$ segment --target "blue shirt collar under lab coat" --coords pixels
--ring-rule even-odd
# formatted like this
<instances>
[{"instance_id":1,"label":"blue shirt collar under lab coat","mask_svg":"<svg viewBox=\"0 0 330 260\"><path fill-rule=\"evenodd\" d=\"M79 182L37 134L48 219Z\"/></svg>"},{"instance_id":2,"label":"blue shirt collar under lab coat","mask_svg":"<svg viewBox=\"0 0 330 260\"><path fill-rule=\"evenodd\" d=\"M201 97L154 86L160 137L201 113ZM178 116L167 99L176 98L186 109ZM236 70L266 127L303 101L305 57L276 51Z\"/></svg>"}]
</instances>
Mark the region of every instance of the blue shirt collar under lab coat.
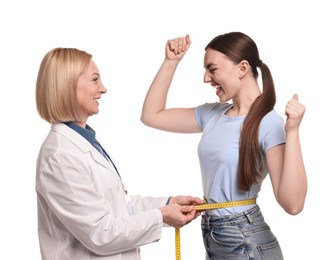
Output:
<instances>
[{"instance_id":1,"label":"blue shirt collar under lab coat","mask_svg":"<svg viewBox=\"0 0 330 260\"><path fill-rule=\"evenodd\" d=\"M94 146L94 144L96 140L96 134L94 130L88 125L86 123L86 128L83 128L76 124L72 122L66 122L63 124L65 124L72 129L78 133L82 136L89 142Z\"/></svg>"}]
</instances>

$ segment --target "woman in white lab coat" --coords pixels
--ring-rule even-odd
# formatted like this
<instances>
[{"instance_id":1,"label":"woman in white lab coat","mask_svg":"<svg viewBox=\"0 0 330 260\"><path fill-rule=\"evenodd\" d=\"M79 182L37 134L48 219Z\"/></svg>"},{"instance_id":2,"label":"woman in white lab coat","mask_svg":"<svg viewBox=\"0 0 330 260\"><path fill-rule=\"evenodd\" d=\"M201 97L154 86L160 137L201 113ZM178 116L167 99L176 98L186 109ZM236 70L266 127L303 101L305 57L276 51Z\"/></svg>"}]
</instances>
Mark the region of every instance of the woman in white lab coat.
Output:
<instances>
[{"instance_id":1,"label":"woman in white lab coat","mask_svg":"<svg viewBox=\"0 0 330 260\"><path fill-rule=\"evenodd\" d=\"M55 48L47 53L41 63L36 85L36 103L39 116L51 124L51 129L49 133L41 147L37 162L36 177L36 188L38 203L38 225L39 241L42 259L63 260L107 259L116 260L131 260L140 259L139 246L160 240L163 226L181 227L196 218L201 213L195 211L192 204L200 204L204 202L196 197L184 196L156 198L135 196L129 196L115 165L106 151L96 139L94 130L86 123L89 116L99 113L99 100L106 90L101 81L99 71L90 54L74 48Z\"/></svg>"}]
</instances>

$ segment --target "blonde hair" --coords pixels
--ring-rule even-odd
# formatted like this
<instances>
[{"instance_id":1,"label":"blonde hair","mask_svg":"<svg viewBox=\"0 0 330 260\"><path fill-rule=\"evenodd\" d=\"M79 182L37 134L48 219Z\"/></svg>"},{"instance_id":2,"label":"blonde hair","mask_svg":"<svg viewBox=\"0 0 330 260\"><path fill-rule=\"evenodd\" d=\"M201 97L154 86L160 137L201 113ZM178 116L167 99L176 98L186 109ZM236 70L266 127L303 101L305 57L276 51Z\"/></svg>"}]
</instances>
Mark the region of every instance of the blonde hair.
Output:
<instances>
[{"instance_id":1,"label":"blonde hair","mask_svg":"<svg viewBox=\"0 0 330 260\"><path fill-rule=\"evenodd\" d=\"M50 123L55 123L73 121L80 121L81 116L77 100L77 84L79 76L85 72L92 58L92 55L80 50L73 48L56 48L49 51L44 57L40 65L39 71L36 83L36 105L39 115L45 120Z\"/></svg>"}]
</instances>

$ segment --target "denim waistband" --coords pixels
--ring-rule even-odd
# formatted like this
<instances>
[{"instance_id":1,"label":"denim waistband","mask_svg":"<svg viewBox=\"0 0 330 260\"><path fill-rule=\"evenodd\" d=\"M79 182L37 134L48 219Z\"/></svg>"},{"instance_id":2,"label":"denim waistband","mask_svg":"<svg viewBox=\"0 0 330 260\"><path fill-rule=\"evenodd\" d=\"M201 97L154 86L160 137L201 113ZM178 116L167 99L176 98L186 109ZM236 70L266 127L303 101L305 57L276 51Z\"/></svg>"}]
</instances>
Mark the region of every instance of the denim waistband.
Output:
<instances>
[{"instance_id":1,"label":"denim waistband","mask_svg":"<svg viewBox=\"0 0 330 260\"><path fill-rule=\"evenodd\" d=\"M251 223L253 222L253 218L262 215L260 208L258 205L255 206L243 212L237 214L227 215L222 216L208 215L207 213L203 214L202 213L202 217L201 224L208 224L206 225L215 224L225 224L229 222L238 222L246 220Z\"/></svg>"}]
</instances>

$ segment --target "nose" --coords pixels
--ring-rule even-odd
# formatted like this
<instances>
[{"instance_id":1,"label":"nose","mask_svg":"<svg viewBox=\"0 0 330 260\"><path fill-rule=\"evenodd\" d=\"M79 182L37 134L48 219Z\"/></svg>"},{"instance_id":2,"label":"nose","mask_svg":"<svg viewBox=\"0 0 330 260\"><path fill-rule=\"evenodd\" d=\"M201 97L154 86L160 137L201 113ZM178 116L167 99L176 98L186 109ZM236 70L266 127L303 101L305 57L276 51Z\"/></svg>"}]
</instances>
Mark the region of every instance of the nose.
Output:
<instances>
[{"instance_id":1,"label":"nose","mask_svg":"<svg viewBox=\"0 0 330 260\"><path fill-rule=\"evenodd\" d=\"M204 83L209 83L211 80L211 78L208 72L207 73L207 69L204 74L204 80L203 78Z\"/></svg>"},{"instance_id":2,"label":"nose","mask_svg":"<svg viewBox=\"0 0 330 260\"><path fill-rule=\"evenodd\" d=\"M103 84L101 83L99 87L99 92L103 94L107 92L107 90Z\"/></svg>"}]
</instances>

